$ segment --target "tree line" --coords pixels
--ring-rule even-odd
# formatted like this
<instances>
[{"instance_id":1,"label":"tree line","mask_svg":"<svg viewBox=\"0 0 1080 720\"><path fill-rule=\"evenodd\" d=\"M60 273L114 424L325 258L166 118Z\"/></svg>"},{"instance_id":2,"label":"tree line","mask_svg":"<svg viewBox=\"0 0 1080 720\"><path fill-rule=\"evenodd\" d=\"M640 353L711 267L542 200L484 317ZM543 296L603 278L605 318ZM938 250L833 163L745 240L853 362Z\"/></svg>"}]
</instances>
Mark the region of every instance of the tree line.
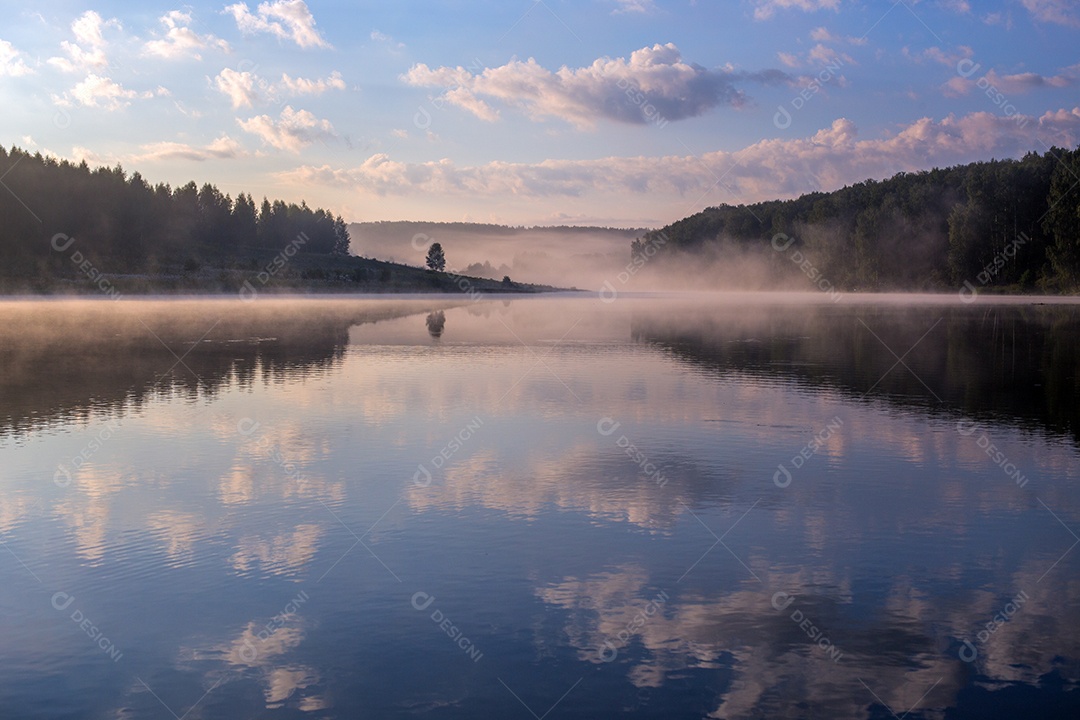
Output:
<instances>
[{"instance_id":1,"label":"tree line","mask_svg":"<svg viewBox=\"0 0 1080 720\"><path fill-rule=\"evenodd\" d=\"M48 288L56 278L71 275L74 267L66 255L76 250L107 273L162 274L191 271L205 265L225 268L246 266L302 238L303 252L330 255L348 255L350 239L344 220L325 210L264 198L258 205L250 194L241 193L234 199L210 183L198 187L193 181L175 188L162 182L152 186L137 172L128 175L121 166L90 168L85 161L78 164L13 148L9 151L0 146L0 216L5 220L0 225L0 277L5 287Z\"/></svg>"},{"instance_id":2,"label":"tree line","mask_svg":"<svg viewBox=\"0 0 1080 720\"><path fill-rule=\"evenodd\" d=\"M632 260L647 254L665 257L710 252L724 258L717 248L757 249L775 268L791 269L776 250L793 237L794 246L836 286L853 290L930 290L964 285L1053 292L1073 291L1080 287L1080 151L1053 147L1043 154L1032 152L1019 159L994 160L912 173L900 173L884 181L869 180L828 193L814 192L792 200L712 207L643 236L631 245ZM778 234L786 239L776 244Z\"/></svg>"}]
</instances>

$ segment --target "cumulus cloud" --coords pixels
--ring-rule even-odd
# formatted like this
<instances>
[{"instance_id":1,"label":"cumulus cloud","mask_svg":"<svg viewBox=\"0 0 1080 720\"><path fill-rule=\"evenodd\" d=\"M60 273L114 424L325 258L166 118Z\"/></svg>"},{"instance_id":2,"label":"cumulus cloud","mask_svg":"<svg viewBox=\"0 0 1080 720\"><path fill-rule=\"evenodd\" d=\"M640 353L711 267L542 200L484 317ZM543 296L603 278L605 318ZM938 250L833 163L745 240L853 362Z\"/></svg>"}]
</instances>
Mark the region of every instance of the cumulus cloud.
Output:
<instances>
[{"instance_id":1,"label":"cumulus cloud","mask_svg":"<svg viewBox=\"0 0 1080 720\"><path fill-rule=\"evenodd\" d=\"M233 108L250 107L263 100L264 94L257 76L251 71L237 71L230 68L224 68L216 77L214 81L215 86L219 91L230 98Z\"/></svg>"},{"instance_id":2,"label":"cumulus cloud","mask_svg":"<svg viewBox=\"0 0 1080 720\"><path fill-rule=\"evenodd\" d=\"M76 42L62 41L61 47L66 57L51 57L46 62L65 72L79 72L104 68L108 63L105 51L107 44L103 33L106 28L122 29L120 23L115 17L106 21L96 12L91 10L85 12L72 23L71 28Z\"/></svg>"},{"instance_id":3,"label":"cumulus cloud","mask_svg":"<svg viewBox=\"0 0 1080 720\"><path fill-rule=\"evenodd\" d=\"M265 144L281 150L297 153L305 147L317 141L327 141L337 137L332 125L327 119L320 120L307 110L295 110L290 106L286 106L276 120L267 115L260 115L246 120L238 120L239 125L246 131L259 137Z\"/></svg>"},{"instance_id":4,"label":"cumulus cloud","mask_svg":"<svg viewBox=\"0 0 1080 720\"><path fill-rule=\"evenodd\" d=\"M273 2L263 2L259 4L255 13L251 12L246 3L242 2L227 6L223 11L232 15L240 31L245 34L268 33L282 39L290 39L302 48L329 48L330 46L315 28L315 20L304 0L277 0Z\"/></svg>"},{"instance_id":5,"label":"cumulus cloud","mask_svg":"<svg viewBox=\"0 0 1080 720\"><path fill-rule=\"evenodd\" d=\"M1073 0L1022 0L1022 4L1037 21L1072 27L1080 27L1080 20L1077 16L1077 3Z\"/></svg>"},{"instance_id":6,"label":"cumulus cloud","mask_svg":"<svg viewBox=\"0 0 1080 720\"><path fill-rule=\"evenodd\" d=\"M757 0L754 12L754 18L758 20L764 20L772 18L777 10L790 9L797 9L806 12L811 12L824 9L839 10L840 0Z\"/></svg>"},{"instance_id":7,"label":"cumulus cloud","mask_svg":"<svg viewBox=\"0 0 1080 720\"><path fill-rule=\"evenodd\" d=\"M346 86L340 72L334 70L329 77L322 79L293 78L286 74L282 75L280 86L282 90L292 95L320 95L332 89L344 90Z\"/></svg>"},{"instance_id":8,"label":"cumulus cloud","mask_svg":"<svg viewBox=\"0 0 1080 720\"><path fill-rule=\"evenodd\" d=\"M214 49L229 53L231 48L227 42L211 34L199 35L189 27L192 20L190 13L174 10L162 16L159 21L167 28L164 37L149 41L144 45L144 50L147 54L168 59L178 59L189 57L201 60L200 50Z\"/></svg>"},{"instance_id":9,"label":"cumulus cloud","mask_svg":"<svg viewBox=\"0 0 1080 720\"><path fill-rule=\"evenodd\" d=\"M120 84L107 77L101 76L91 73L85 79L78 83L62 97L53 97L57 103L63 105L70 105L74 102L86 107L100 107L110 111L120 109L129 105L131 100L138 98L147 99L154 97L155 91L146 91L142 92L126 89ZM168 91L163 88L159 88L156 94L167 95Z\"/></svg>"},{"instance_id":10,"label":"cumulus cloud","mask_svg":"<svg viewBox=\"0 0 1080 720\"><path fill-rule=\"evenodd\" d=\"M519 109L535 120L552 117L565 120L580 128L591 128L599 118L631 124L644 124L659 116L670 121L698 116L719 105L741 105L746 97L735 85L738 81L785 82L790 78L776 70L752 74L736 72L729 68L712 70L684 61L677 47L671 43L639 49L628 58L600 58L588 67L572 69L565 66L553 73L531 58L525 62L513 60L504 65L475 73L463 67L429 67L425 64L416 64L401 79L412 86L443 88L445 92L443 99L486 120L495 120L499 114L487 101L494 100ZM647 105L655 112L646 112Z\"/></svg>"},{"instance_id":11,"label":"cumulus cloud","mask_svg":"<svg viewBox=\"0 0 1080 720\"><path fill-rule=\"evenodd\" d=\"M238 71L225 67L214 80L214 86L222 93L229 97L233 108L252 107L258 104L277 102L283 98L304 95L320 95L332 89L344 90L346 86L341 73L335 70L329 77L316 79L296 78L283 74L280 82L276 83L265 80L251 71Z\"/></svg>"},{"instance_id":12,"label":"cumulus cloud","mask_svg":"<svg viewBox=\"0 0 1080 720\"><path fill-rule=\"evenodd\" d=\"M284 180L300 184L317 183L342 186L377 195L477 195L495 197L576 197L594 194L655 194L675 198L707 193L715 187L724 187L728 202L749 202L835 188L871 177L884 178L897 173L968 162L989 157L1019 156L1032 148L1036 134L1051 144L1074 147L1080 139L1080 107L1030 118L1025 128L1014 118L983 112L937 120L923 118L886 137L859 140L855 123L842 118L811 136L798 139L768 139L734 152L720 151L698 156L614 157L592 160L546 160L536 164L495 163L460 167L447 159L422 163L399 162L384 154L373 155L358 167L343 168L304 166L280 175Z\"/></svg>"},{"instance_id":13,"label":"cumulus cloud","mask_svg":"<svg viewBox=\"0 0 1080 720\"><path fill-rule=\"evenodd\" d=\"M7 41L0 40L0 76L18 77L32 73L33 71L24 61L21 56L22 54L17 50Z\"/></svg>"},{"instance_id":14,"label":"cumulus cloud","mask_svg":"<svg viewBox=\"0 0 1080 720\"><path fill-rule=\"evenodd\" d=\"M244 156L246 154L238 141L224 134L207 145L199 147L177 142L163 142L147 144L140 147L141 153L131 156L131 160L137 162L150 162L180 159L200 162L211 159L232 159Z\"/></svg>"}]
</instances>

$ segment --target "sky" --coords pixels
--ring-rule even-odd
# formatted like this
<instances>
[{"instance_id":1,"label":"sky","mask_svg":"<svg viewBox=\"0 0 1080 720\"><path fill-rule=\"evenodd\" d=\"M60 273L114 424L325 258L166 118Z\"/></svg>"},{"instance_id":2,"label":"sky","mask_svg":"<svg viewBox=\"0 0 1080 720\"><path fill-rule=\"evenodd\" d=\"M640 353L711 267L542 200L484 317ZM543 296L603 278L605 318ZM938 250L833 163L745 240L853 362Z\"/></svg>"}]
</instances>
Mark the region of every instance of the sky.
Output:
<instances>
[{"instance_id":1,"label":"sky","mask_svg":"<svg viewBox=\"0 0 1080 720\"><path fill-rule=\"evenodd\" d=\"M234 196L240 191L328 208L351 221L406 220L658 227L713 205L788 197L929 168L1077 146L1080 136L1080 0L460 0L205 2L6 2L0 33L0 143L95 165L121 165L155 183L211 182Z\"/></svg>"}]
</instances>

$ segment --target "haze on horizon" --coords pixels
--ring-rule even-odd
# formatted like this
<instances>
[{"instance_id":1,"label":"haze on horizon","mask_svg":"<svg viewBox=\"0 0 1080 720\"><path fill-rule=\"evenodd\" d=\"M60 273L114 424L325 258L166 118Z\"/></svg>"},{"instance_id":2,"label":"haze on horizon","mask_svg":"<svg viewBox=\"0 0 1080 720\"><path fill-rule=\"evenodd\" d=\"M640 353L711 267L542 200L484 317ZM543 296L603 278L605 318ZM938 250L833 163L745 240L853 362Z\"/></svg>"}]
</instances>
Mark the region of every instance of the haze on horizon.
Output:
<instances>
[{"instance_id":1,"label":"haze on horizon","mask_svg":"<svg viewBox=\"0 0 1080 720\"><path fill-rule=\"evenodd\" d=\"M649 0L507 2L465 11L450 3L340 4L286 0L259 3L151 2L135 8L114 0L84 3L12 4L0 36L0 85L7 101L1 124L4 144L94 164L121 164L155 182L213 182L226 193L246 192L327 207L351 221L408 220L492 222L515 225L587 225L656 228L712 205L786 197L907 171L1077 145L1080 134L1075 44L1080 8L1063 0L907 0L887 4L839 0L746 0L726 4Z\"/></svg>"}]
</instances>

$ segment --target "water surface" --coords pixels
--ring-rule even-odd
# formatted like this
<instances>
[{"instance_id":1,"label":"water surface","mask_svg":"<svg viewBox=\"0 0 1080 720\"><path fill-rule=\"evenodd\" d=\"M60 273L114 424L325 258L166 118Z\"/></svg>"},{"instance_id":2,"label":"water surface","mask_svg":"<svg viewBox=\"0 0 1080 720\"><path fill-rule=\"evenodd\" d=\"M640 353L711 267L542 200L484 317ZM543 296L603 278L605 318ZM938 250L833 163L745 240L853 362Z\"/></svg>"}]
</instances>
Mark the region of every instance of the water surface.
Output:
<instances>
[{"instance_id":1,"label":"water surface","mask_svg":"<svg viewBox=\"0 0 1080 720\"><path fill-rule=\"evenodd\" d=\"M0 303L0 705L6 718L594 718L619 714L641 718L875 718L1076 717L1080 709L1080 486L1080 305L919 299L677 295L639 298L382 298Z\"/></svg>"}]
</instances>

